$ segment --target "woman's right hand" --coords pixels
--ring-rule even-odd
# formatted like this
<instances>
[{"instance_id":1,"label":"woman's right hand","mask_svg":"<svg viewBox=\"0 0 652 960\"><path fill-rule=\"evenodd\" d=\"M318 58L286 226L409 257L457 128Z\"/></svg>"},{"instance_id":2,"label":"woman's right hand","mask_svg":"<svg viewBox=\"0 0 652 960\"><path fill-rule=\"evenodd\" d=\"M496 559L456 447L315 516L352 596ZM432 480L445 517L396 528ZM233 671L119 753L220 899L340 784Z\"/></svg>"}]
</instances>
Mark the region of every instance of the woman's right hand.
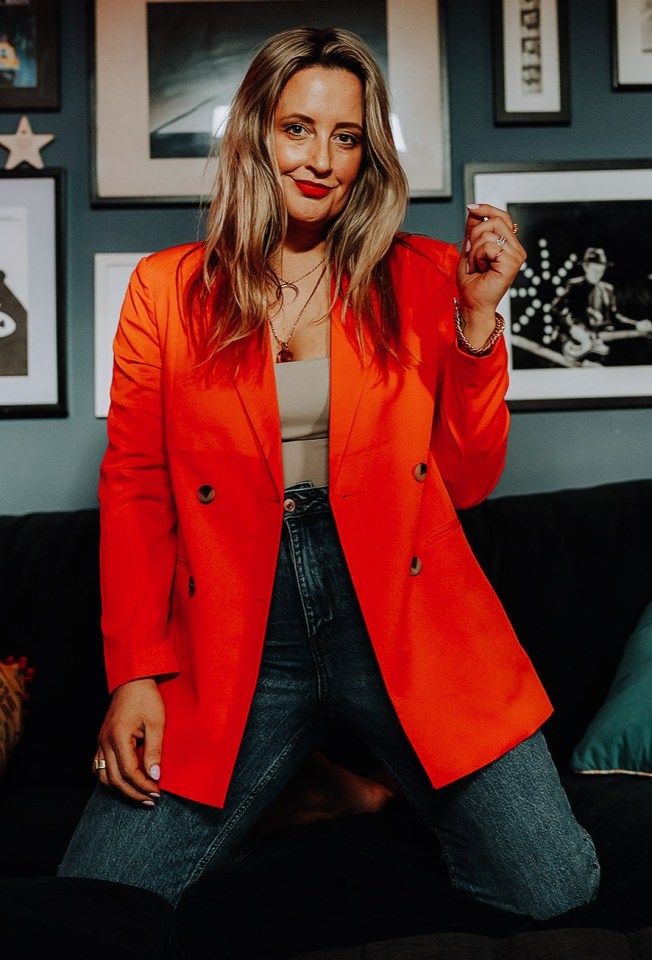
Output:
<instances>
[{"instance_id":1,"label":"woman's right hand","mask_svg":"<svg viewBox=\"0 0 652 960\"><path fill-rule=\"evenodd\" d=\"M157 782L159 778L163 735L165 724L165 708L157 683L153 678L141 678L124 684L115 690L98 738L98 747L94 764L94 771L101 782L118 791L130 799L152 807L160 795ZM103 759L106 765L97 770L97 761Z\"/></svg>"}]
</instances>

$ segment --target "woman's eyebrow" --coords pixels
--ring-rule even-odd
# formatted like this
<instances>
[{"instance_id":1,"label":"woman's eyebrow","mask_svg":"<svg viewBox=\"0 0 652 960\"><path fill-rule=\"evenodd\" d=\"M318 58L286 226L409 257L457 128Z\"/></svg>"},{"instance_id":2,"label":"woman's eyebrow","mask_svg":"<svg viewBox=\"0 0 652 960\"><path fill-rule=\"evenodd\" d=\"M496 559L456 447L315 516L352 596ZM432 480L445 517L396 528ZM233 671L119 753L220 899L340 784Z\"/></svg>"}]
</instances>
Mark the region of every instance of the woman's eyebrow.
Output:
<instances>
[{"instance_id":1,"label":"woman's eyebrow","mask_svg":"<svg viewBox=\"0 0 652 960\"><path fill-rule=\"evenodd\" d=\"M314 118L308 115L292 112L292 113L282 116L277 119L281 122L286 122L290 120L295 120L307 123L314 123ZM361 131L363 129L360 123L356 121L338 121L335 125L336 129L343 127L349 128L353 127Z\"/></svg>"}]
</instances>

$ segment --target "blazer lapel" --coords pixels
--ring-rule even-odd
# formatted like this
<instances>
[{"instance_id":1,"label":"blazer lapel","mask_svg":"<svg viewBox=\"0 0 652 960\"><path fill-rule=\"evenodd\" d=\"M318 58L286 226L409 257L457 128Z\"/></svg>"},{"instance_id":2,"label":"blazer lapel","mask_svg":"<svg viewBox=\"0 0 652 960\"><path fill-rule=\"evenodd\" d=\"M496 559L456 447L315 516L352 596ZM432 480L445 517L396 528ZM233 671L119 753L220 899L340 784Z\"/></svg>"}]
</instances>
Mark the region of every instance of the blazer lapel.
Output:
<instances>
[{"instance_id":1,"label":"blazer lapel","mask_svg":"<svg viewBox=\"0 0 652 960\"><path fill-rule=\"evenodd\" d=\"M283 494L283 473L281 449L281 432L278 402L272 357L267 337L261 337L262 345L258 338L252 337L252 342L248 351L234 374L235 385L265 459L273 482L280 498Z\"/></svg>"},{"instance_id":2,"label":"blazer lapel","mask_svg":"<svg viewBox=\"0 0 652 960\"><path fill-rule=\"evenodd\" d=\"M331 382L329 438L329 485L335 486L349 440L365 383L370 373L375 347L370 338L366 335L364 341L364 352L362 356L355 342L354 322L351 310L346 313L346 328L341 316L341 301L337 302L333 311L331 321Z\"/></svg>"}]
</instances>

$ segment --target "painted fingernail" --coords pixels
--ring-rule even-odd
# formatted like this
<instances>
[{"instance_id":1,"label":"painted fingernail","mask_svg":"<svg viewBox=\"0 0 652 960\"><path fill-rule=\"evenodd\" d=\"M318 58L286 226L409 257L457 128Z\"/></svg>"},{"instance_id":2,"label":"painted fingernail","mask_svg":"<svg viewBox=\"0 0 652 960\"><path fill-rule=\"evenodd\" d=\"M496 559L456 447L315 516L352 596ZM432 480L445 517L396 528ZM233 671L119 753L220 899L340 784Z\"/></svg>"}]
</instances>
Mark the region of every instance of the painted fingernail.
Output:
<instances>
[{"instance_id":1,"label":"painted fingernail","mask_svg":"<svg viewBox=\"0 0 652 960\"><path fill-rule=\"evenodd\" d=\"M467 253L470 251L471 247L471 243L469 238L467 236L466 241L464 247L464 252Z\"/></svg>"},{"instance_id":2,"label":"painted fingernail","mask_svg":"<svg viewBox=\"0 0 652 960\"><path fill-rule=\"evenodd\" d=\"M481 204L475 203L471 203L467 204L467 209L472 210L478 209L480 205Z\"/></svg>"},{"instance_id":3,"label":"painted fingernail","mask_svg":"<svg viewBox=\"0 0 652 960\"><path fill-rule=\"evenodd\" d=\"M155 792L151 792L150 791L149 796L155 799L160 799L160 794Z\"/></svg>"},{"instance_id":4,"label":"painted fingernail","mask_svg":"<svg viewBox=\"0 0 652 960\"><path fill-rule=\"evenodd\" d=\"M156 803L152 800L143 800L142 802L142 806L152 808L156 806Z\"/></svg>"},{"instance_id":5,"label":"painted fingernail","mask_svg":"<svg viewBox=\"0 0 652 960\"><path fill-rule=\"evenodd\" d=\"M160 778L160 768L158 764L153 764L150 768L149 774L152 779L157 780Z\"/></svg>"}]
</instances>

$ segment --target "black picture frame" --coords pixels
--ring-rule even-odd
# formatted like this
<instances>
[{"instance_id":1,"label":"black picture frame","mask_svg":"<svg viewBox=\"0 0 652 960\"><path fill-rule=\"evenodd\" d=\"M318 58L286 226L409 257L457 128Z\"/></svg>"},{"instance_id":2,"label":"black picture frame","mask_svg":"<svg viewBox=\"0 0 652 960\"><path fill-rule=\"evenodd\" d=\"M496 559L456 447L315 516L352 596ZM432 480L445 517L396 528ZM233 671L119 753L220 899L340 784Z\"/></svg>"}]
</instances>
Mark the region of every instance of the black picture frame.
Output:
<instances>
[{"instance_id":1,"label":"black picture frame","mask_svg":"<svg viewBox=\"0 0 652 960\"><path fill-rule=\"evenodd\" d=\"M0 249L4 250L0 273L0 419L67 417L65 371L64 273L63 268L65 171L60 168L29 170L0 170Z\"/></svg>"},{"instance_id":2,"label":"black picture frame","mask_svg":"<svg viewBox=\"0 0 652 960\"><path fill-rule=\"evenodd\" d=\"M0 110L15 112L42 110L58 110L60 105L60 49L59 0L27 0L20 4L0 4L0 38L4 36L5 40L0 40Z\"/></svg>"},{"instance_id":3,"label":"black picture frame","mask_svg":"<svg viewBox=\"0 0 652 960\"><path fill-rule=\"evenodd\" d=\"M652 161L641 159L527 163L467 164L464 169L466 202L487 202L507 210L519 226L519 237L527 252L527 260L498 308L505 318L509 368L508 405L515 411L552 410L652 406L652 235L638 226L652 216ZM604 281L599 300L589 300L580 282L591 280L585 266L602 261Z\"/></svg>"},{"instance_id":4,"label":"black picture frame","mask_svg":"<svg viewBox=\"0 0 652 960\"><path fill-rule=\"evenodd\" d=\"M162 39L170 38L175 57L161 54L165 43L150 44L160 55L148 58L151 30L163 16L166 0L94 0L92 67L92 206L169 205L193 206L206 200L212 188L214 165L207 157L209 143L201 143L191 121L202 114L202 139L223 122L232 95L259 43L277 30L304 23L327 26L335 22L361 33L375 52L384 47L393 108L399 120L396 137L413 198L449 198L452 192L447 53L441 0L362 0L357 4L336 0L326 5L316 0L258 0L258 19L252 23L249 3L244 0L177 0L167 9L182 20L181 31L169 26ZM198 34L208 38L197 66L181 51L196 44ZM172 132L190 156L169 147ZM157 97L157 89L173 85L175 95ZM184 2L192 7L184 17L180 11ZM378 26L378 19L386 17L385 33ZM212 113L208 123L203 115L210 109ZM262 8L268 2L269 14Z\"/></svg>"},{"instance_id":5,"label":"black picture frame","mask_svg":"<svg viewBox=\"0 0 652 960\"><path fill-rule=\"evenodd\" d=\"M494 83L494 121L496 125L568 125L571 119L569 72L569 40L567 0L492 0L492 20Z\"/></svg>"}]
</instances>

